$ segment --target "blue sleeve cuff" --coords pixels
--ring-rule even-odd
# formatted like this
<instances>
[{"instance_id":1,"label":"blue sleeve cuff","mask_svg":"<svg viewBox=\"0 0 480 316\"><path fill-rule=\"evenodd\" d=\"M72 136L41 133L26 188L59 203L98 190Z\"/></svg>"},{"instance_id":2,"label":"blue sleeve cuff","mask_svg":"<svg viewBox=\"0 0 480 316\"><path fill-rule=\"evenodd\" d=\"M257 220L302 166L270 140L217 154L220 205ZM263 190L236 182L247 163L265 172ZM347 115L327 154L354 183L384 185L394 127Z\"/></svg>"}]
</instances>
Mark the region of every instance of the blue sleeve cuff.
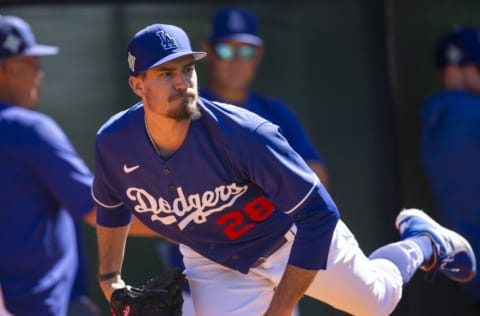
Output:
<instances>
[{"instance_id":1,"label":"blue sleeve cuff","mask_svg":"<svg viewBox=\"0 0 480 316\"><path fill-rule=\"evenodd\" d=\"M326 269L331 242L335 228L339 219L339 213L336 207L333 203L329 203L319 195L316 193L308 203L307 207L298 213L295 219L295 223L297 227L297 231L289 259L289 264L305 269L314 270L322 270Z\"/></svg>"},{"instance_id":2,"label":"blue sleeve cuff","mask_svg":"<svg viewBox=\"0 0 480 316\"><path fill-rule=\"evenodd\" d=\"M106 208L101 206L97 204L96 222L99 225L107 227L118 227L125 226L130 224L132 215L129 210L122 205L118 207L114 208Z\"/></svg>"}]
</instances>

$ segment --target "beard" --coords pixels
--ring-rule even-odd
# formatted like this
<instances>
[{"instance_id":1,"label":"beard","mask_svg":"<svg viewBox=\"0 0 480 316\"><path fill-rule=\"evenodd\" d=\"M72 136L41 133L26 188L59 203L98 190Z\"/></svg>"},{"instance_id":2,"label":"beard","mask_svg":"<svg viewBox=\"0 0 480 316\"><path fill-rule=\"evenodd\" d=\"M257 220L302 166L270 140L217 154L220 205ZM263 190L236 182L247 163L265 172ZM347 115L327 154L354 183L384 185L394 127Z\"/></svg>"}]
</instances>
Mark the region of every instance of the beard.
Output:
<instances>
[{"instance_id":1,"label":"beard","mask_svg":"<svg viewBox=\"0 0 480 316\"><path fill-rule=\"evenodd\" d=\"M166 114L166 116L177 121L190 120L198 119L202 115L198 107L196 94L190 93L181 93L183 94L176 95L168 99L171 102L177 99L181 99L181 104L178 108L170 109Z\"/></svg>"}]
</instances>

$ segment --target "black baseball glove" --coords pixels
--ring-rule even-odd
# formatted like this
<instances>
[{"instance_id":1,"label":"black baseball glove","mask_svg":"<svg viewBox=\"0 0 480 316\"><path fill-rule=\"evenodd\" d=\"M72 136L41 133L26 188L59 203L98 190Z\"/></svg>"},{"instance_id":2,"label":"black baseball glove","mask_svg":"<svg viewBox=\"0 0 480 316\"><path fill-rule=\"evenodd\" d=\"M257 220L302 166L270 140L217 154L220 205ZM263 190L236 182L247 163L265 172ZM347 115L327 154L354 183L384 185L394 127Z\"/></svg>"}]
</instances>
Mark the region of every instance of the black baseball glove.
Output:
<instances>
[{"instance_id":1,"label":"black baseball glove","mask_svg":"<svg viewBox=\"0 0 480 316\"><path fill-rule=\"evenodd\" d=\"M112 294L110 302L110 309L113 316L180 316L182 313L183 297L182 298L183 285L185 277L178 268L174 268L161 275L148 280L145 284L138 288L127 285L125 288L115 290Z\"/></svg>"}]
</instances>

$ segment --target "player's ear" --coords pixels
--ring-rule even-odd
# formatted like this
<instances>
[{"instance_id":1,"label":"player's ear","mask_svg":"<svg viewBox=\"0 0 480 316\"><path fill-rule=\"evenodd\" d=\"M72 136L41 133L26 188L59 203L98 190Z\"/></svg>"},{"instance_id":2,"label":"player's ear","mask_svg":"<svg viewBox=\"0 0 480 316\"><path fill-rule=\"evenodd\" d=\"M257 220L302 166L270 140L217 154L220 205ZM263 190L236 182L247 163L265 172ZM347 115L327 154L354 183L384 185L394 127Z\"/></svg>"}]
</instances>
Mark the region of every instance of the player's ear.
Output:
<instances>
[{"instance_id":1,"label":"player's ear","mask_svg":"<svg viewBox=\"0 0 480 316\"><path fill-rule=\"evenodd\" d=\"M141 97L143 96L143 82L140 77L130 76L129 79L129 84L131 88L134 93Z\"/></svg>"}]
</instances>

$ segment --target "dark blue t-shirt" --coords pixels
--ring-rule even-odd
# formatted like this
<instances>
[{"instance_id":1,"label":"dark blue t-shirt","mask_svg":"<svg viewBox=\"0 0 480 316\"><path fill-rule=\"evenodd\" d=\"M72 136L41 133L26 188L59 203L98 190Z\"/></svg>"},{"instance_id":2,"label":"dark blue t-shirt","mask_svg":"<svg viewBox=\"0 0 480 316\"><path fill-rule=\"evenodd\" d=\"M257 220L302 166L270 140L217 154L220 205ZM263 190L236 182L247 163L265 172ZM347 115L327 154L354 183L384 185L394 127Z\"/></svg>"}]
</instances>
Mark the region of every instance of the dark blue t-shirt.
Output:
<instances>
[{"instance_id":1,"label":"dark blue t-shirt","mask_svg":"<svg viewBox=\"0 0 480 316\"><path fill-rule=\"evenodd\" d=\"M253 92L249 92L246 103L236 105L253 112L279 126L283 135L288 141L294 150L306 161L315 161L325 166L325 161L321 154L313 145L298 118L295 114L285 103L278 99ZM204 88L200 90L200 95L207 99L221 102L225 102L211 93L209 90Z\"/></svg>"}]
</instances>

